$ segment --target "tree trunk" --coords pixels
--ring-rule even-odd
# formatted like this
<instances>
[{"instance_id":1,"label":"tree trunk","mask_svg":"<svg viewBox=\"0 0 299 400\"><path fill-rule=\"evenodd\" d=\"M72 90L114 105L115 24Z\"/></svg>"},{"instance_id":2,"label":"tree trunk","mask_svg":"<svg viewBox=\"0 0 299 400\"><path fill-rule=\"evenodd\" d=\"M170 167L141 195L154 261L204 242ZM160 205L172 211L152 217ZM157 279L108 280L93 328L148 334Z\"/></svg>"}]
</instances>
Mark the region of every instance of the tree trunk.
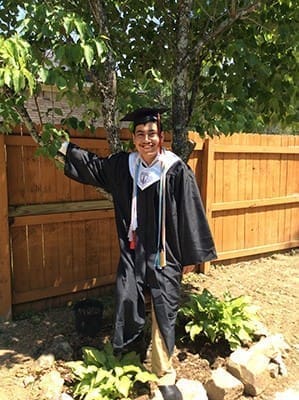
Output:
<instances>
[{"instance_id":1,"label":"tree trunk","mask_svg":"<svg viewBox=\"0 0 299 400\"><path fill-rule=\"evenodd\" d=\"M173 140L172 150L177 154L178 154L186 163L191 153L193 148L192 144L188 141L188 134L187 136L189 119L188 96L188 89L189 85L188 78L188 65L186 62L190 25L190 15L192 4L192 0L180 0L178 7L177 38L177 57L175 78L173 82L172 97L172 104Z\"/></svg>"},{"instance_id":2,"label":"tree trunk","mask_svg":"<svg viewBox=\"0 0 299 400\"><path fill-rule=\"evenodd\" d=\"M109 145L110 152L115 153L122 150L122 146L119 135L119 130L115 123L115 108L117 93L116 64L116 62L111 48L109 47L106 61L104 63L104 70L105 82L99 82L98 88L99 86L102 96L102 106L103 125L107 132L107 138ZM109 38L109 32L105 10L104 2L100 0L89 0L89 4L90 10L99 29L99 33L104 35Z\"/></svg>"},{"instance_id":3,"label":"tree trunk","mask_svg":"<svg viewBox=\"0 0 299 400\"><path fill-rule=\"evenodd\" d=\"M118 152L122 150L122 146L119 134L119 129L115 123L115 107L117 92L116 76L115 67L115 62L111 54L109 54L105 63L105 74L107 78L107 81L103 90L102 91L103 98L102 107L103 125L107 132L107 138L109 145L110 152L114 153Z\"/></svg>"}]
</instances>

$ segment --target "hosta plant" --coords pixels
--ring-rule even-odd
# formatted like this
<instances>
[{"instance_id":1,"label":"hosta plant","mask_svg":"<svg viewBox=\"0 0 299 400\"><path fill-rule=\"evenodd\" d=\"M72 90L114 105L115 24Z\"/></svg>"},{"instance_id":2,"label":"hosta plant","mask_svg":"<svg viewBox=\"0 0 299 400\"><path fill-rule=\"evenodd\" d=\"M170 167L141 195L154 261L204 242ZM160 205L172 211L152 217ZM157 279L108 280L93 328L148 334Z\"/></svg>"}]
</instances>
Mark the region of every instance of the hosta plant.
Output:
<instances>
[{"instance_id":1,"label":"hosta plant","mask_svg":"<svg viewBox=\"0 0 299 400\"><path fill-rule=\"evenodd\" d=\"M257 320L257 307L250 304L250 299L246 296L232 297L229 292L224 293L223 299L219 299L206 289L200 294L191 294L188 301L179 309L179 314L185 316L185 329L193 342L198 334L205 335L212 343L216 343L221 339L225 339L229 344L232 351L244 343L251 341L254 332L255 324Z\"/></svg>"},{"instance_id":2,"label":"hosta plant","mask_svg":"<svg viewBox=\"0 0 299 400\"><path fill-rule=\"evenodd\" d=\"M107 400L130 399L134 392L134 385L138 382L144 383L157 380L155 375L146 371L141 363L138 355L134 352L128 353L122 357L115 356L111 344L106 344L101 351L92 347L83 347L83 360L70 362L68 364L72 371L74 380L73 394L75 398L87 400Z\"/></svg>"}]
</instances>

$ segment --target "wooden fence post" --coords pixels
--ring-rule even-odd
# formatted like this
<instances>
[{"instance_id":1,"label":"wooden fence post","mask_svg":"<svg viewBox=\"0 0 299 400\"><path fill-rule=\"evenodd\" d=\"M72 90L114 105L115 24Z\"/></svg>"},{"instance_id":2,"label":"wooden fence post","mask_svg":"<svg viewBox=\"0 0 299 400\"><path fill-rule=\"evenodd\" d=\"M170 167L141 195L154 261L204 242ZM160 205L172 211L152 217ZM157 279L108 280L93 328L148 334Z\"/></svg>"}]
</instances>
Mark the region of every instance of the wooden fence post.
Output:
<instances>
[{"instance_id":1,"label":"wooden fence post","mask_svg":"<svg viewBox=\"0 0 299 400\"><path fill-rule=\"evenodd\" d=\"M9 238L8 215L8 206L7 183L6 163L5 154L5 148L4 135L0 133L0 318L7 319L11 318L12 312L12 301L11 278L9 246Z\"/></svg>"},{"instance_id":2,"label":"wooden fence post","mask_svg":"<svg viewBox=\"0 0 299 400\"><path fill-rule=\"evenodd\" d=\"M209 138L205 140L203 149L202 172L201 189L201 193L203 204L205 208L206 215L210 226L212 225L212 212L211 205L213 200L214 194L214 152L213 139ZM209 271L210 266L210 262L206 262L201 264L199 268L200 272L205 273Z\"/></svg>"}]
</instances>

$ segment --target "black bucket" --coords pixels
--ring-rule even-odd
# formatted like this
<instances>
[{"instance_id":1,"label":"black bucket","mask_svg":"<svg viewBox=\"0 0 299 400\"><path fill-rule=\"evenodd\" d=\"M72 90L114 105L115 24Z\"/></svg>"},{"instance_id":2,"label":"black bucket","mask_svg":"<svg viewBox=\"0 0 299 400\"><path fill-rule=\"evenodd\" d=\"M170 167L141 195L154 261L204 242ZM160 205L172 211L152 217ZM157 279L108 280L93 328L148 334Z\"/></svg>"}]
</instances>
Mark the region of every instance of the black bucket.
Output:
<instances>
[{"instance_id":1,"label":"black bucket","mask_svg":"<svg viewBox=\"0 0 299 400\"><path fill-rule=\"evenodd\" d=\"M75 320L75 324L77 332L82 335L87 336L96 336L99 332L101 328L102 323L103 311L103 305L101 301L94 299L86 299L76 303L74 306Z\"/></svg>"}]
</instances>

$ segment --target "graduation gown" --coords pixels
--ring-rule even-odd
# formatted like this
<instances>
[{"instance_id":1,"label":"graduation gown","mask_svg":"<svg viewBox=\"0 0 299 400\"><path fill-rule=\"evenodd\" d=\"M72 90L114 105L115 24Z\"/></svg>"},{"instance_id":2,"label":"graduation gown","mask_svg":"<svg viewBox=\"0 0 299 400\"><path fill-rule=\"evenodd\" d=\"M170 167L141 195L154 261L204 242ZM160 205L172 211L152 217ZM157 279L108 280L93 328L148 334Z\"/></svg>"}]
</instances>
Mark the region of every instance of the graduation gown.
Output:
<instances>
[{"instance_id":1,"label":"graduation gown","mask_svg":"<svg viewBox=\"0 0 299 400\"><path fill-rule=\"evenodd\" d=\"M180 158L167 170L166 178L166 266L159 270L155 267L155 259L157 251L157 245L159 186L159 180L143 190L137 189L137 214L138 226L136 231L137 241L135 249L130 249L128 235L131 219L131 209L133 182L129 167L129 153L122 152L103 158L82 149L70 143L66 152L65 165L65 175L81 183L101 187L112 194L115 210L115 215L120 247L120 258L118 268L116 286L116 305L115 328L113 340L113 345L116 350L120 350L138 337L143 330L145 322L145 306L144 289L149 288L155 313L159 327L170 355L173 351L175 342L175 325L180 297L180 288L183 266L196 264L216 258L216 252L210 230L205 215L196 181L193 172Z\"/></svg>"}]
</instances>

